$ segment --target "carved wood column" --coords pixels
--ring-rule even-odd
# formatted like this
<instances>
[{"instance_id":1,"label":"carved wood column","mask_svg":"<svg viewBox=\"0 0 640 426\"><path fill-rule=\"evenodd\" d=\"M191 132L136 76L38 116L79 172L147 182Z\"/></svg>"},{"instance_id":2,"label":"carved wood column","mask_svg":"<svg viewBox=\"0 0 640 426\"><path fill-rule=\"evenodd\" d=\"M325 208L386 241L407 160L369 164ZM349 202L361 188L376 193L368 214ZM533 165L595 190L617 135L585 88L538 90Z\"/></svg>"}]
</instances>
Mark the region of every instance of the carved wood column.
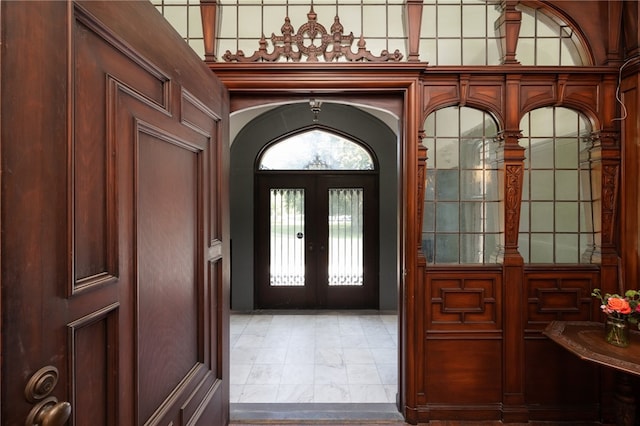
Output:
<instances>
[{"instance_id":1,"label":"carved wood column","mask_svg":"<svg viewBox=\"0 0 640 426\"><path fill-rule=\"evenodd\" d=\"M418 207L418 235L418 255L424 257L422 249L422 230L424 210L424 204L426 181L427 148L421 143L425 135L424 130L420 130L418 136Z\"/></svg>"},{"instance_id":2,"label":"carved wood column","mask_svg":"<svg viewBox=\"0 0 640 426\"><path fill-rule=\"evenodd\" d=\"M516 9L517 0L504 0L501 4L501 15L494 25L495 29L499 32L500 37L501 57L502 64L520 64L516 57L516 50L521 22L521 12Z\"/></svg>"},{"instance_id":3,"label":"carved wood column","mask_svg":"<svg viewBox=\"0 0 640 426\"><path fill-rule=\"evenodd\" d=\"M592 189L594 228L594 248L590 259L592 263L601 263L601 281L600 285L603 291L612 292L622 291L622 277L618 276L620 259L616 245L618 240L616 236L618 213L620 178L621 173L620 168L620 135L618 129L620 112L616 102L617 80L615 76L605 76L602 87L601 129L592 133L591 138L593 145L590 150L589 158L592 181Z\"/></svg>"},{"instance_id":4,"label":"carved wood column","mask_svg":"<svg viewBox=\"0 0 640 426\"><path fill-rule=\"evenodd\" d=\"M519 128L520 75L507 76L506 89L506 99L505 130L498 135L498 142L502 145L501 170L501 187L504 192L504 199L502 208L504 229L503 256L503 277L504 287L502 304L503 308L503 398L503 422L528 422L528 414L524 394L525 385L524 372L524 325L522 312L525 310L523 259L518 250L518 239L524 172L524 148L519 145L519 139L522 135Z\"/></svg>"},{"instance_id":5,"label":"carved wood column","mask_svg":"<svg viewBox=\"0 0 640 426\"><path fill-rule=\"evenodd\" d=\"M216 47L216 34L218 5L217 0L200 0L200 6L205 53L205 62L215 62L217 61L215 49Z\"/></svg>"},{"instance_id":6,"label":"carved wood column","mask_svg":"<svg viewBox=\"0 0 640 426\"><path fill-rule=\"evenodd\" d=\"M607 1L608 14L607 61L609 63L620 63L620 48L622 45L621 41L623 24L622 20L623 6L623 1L614 0L614 1Z\"/></svg>"},{"instance_id":7,"label":"carved wood column","mask_svg":"<svg viewBox=\"0 0 640 426\"><path fill-rule=\"evenodd\" d=\"M425 350L425 332L422 317L425 286L424 271L426 264L418 254L421 237L416 239L421 231L421 215L423 199L420 195L420 187L424 188L424 178L420 176L421 139L422 131L421 85L417 79L406 91L404 103L407 107L404 137L402 145L404 164L402 175L402 216L405 238L402 244L402 271L400 296L401 304L401 349L403 369L400 373L400 407L408 423L416 425L419 421L419 405L424 402L425 392L423 383Z\"/></svg>"},{"instance_id":8,"label":"carved wood column","mask_svg":"<svg viewBox=\"0 0 640 426\"><path fill-rule=\"evenodd\" d=\"M583 261L601 264L601 287L608 292L618 292L623 290L619 286L621 278L617 276L618 272L618 256L616 248L615 238L620 174L619 141L619 133L614 131L598 131L591 135L592 146L589 151L589 156L583 163L588 162L583 168L591 171L592 214L593 220L594 239L591 250L583 254Z\"/></svg>"},{"instance_id":9,"label":"carved wood column","mask_svg":"<svg viewBox=\"0 0 640 426\"><path fill-rule=\"evenodd\" d=\"M406 5L406 11L408 44L409 50L406 61L413 62L419 61L419 50L423 5L423 0L407 0Z\"/></svg>"}]
</instances>

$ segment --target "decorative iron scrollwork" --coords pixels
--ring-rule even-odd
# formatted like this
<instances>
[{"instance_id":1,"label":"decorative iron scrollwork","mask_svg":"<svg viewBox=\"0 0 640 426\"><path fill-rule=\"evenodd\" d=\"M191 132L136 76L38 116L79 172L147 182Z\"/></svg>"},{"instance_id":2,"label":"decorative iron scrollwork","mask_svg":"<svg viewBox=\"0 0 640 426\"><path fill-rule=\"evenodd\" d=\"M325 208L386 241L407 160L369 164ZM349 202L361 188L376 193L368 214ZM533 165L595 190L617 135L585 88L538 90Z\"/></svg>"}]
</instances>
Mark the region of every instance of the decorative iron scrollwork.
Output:
<instances>
[{"instance_id":1,"label":"decorative iron scrollwork","mask_svg":"<svg viewBox=\"0 0 640 426\"><path fill-rule=\"evenodd\" d=\"M359 61L382 62L399 62L404 56L396 49L393 53L383 50L380 56L376 56L366 49L366 43L362 35L357 43L357 52L350 50L354 40L352 31L346 36L338 16L335 17L329 33L324 26L317 22L317 16L312 7L307 16L309 20L296 31L290 21L290 17L285 17L285 21L281 29L282 36L271 35L271 41L273 45L273 51L268 53L267 40L263 34L259 42L259 49L247 58L242 50L233 55L228 49L223 56L225 62L256 62L260 61L275 62L281 58L300 63L305 56L307 62L317 62L321 55L326 62L337 61L341 56L352 62Z\"/></svg>"}]
</instances>

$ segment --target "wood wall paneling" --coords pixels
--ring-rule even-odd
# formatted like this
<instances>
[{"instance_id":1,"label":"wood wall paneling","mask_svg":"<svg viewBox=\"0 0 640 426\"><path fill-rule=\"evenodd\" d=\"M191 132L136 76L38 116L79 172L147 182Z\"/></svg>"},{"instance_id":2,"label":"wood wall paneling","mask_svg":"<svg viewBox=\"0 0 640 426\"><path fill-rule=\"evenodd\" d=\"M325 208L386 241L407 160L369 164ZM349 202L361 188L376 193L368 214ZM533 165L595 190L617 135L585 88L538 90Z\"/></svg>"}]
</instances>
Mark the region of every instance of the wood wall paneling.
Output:
<instances>
[{"instance_id":1,"label":"wood wall paneling","mask_svg":"<svg viewBox=\"0 0 640 426\"><path fill-rule=\"evenodd\" d=\"M618 34L612 32L610 40L602 36L603 13L611 26L620 20L619 4L608 7L607 2L576 3L557 1L542 2L528 1L527 6L548 7L561 14L572 28L583 31L590 48L591 67L524 67L514 64L496 67L407 67L398 63L376 68L376 80L369 78L369 66L329 64L280 66L209 63L211 69L230 87L234 110L307 95L306 90L331 97L336 89L350 91L377 95L390 89L389 82L399 74L420 79L415 94L400 84L408 124L402 137L404 239L401 287L401 370L400 377L401 407L408 422L469 419L474 421L501 419L506 423L533 420L598 422L606 411L602 404L609 384L606 373L560 349L540 333L554 319L599 320L599 311L590 294L593 288L617 289L616 252L622 252L627 277L638 276L637 187L633 171L637 169L637 75L626 81L630 120L625 128L625 159L634 158L630 165L620 166L621 154L616 148L617 132L615 92L618 69L613 64L623 59L616 52ZM491 112L499 122L506 155L500 166L503 170L505 246L503 264L470 268L462 265L452 268L426 264L417 249L420 225L412 215L421 213L418 177L418 144L426 115L445 106L470 106ZM589 160L597 175L593 180L597 208L605 195L609 198L601 216L594 213L594 227L600 238L594 265L524 265L518 250L519 209L523 182L523 149L518 145L520 118L530 110L552 106L571 108L589 116L599 141ZM617 247L618 222L616 173L623 173L623 197L620 201L624 218L621 247ZM637 5L625 2L623 7L632 12L621 19L634 21L626 26L637 40ZM513 44L503 51L506 59L515 61ZM513 1L504 3L513 11Z\"/></svg>"}]
</instances>

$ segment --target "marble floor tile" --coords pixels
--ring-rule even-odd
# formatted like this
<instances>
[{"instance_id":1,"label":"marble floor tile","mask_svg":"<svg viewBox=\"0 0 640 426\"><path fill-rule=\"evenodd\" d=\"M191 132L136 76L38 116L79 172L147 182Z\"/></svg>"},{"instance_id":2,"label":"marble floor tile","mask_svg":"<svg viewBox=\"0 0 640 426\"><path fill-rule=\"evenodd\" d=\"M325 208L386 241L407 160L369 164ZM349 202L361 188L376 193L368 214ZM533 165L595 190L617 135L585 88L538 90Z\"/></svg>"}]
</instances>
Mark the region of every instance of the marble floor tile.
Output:
<instances>
[{"instance_id":1,"label":"marble floor tile","mask_svg":"<svg viewBox=\"0 0 640 426\"><path fill-rule=\"evenodd\" d=\"M337 384L334 383L330 384L314 384L314 402L321 403L333 403L337 402L342 403L350 403L352 402L348 385L346 384Z\"/></svg>"},{"instance_id":2,"label":"marble floor tile","mask_svg":"<svg viewBox=\"0 0 640 426\"><path fill-rule=\"evenodd\" d=\"M309 403L314 402L314 386L310 381L305 384L281 384L279 387L275 402L282 403Z\"/></svg>"},{"instance_id":3,"label":"marble floor tile","mask_svg":"<svg viewBox=\"0 0 640 426\"><path fill-rule=\"evenodd\" d=\"M278 387L280 386L273 384L248 384L244 386L242 392L239 398L238 402L243 403L267 403L273 401L274 395L277 395Z\"/></svg>"},{"instance_id":4,"label":"marble floor tile","mask_svg":"<svg viewBox=\"0 0 640 426\"><path fill-rule=\"evenodd\" d=\"M292 403L296 404L313 403L395 403L397 391L397 315L377 313L327 312L317 313L278 313L232 314L230 321L230 399L232 403Z\"/></svg>"},{"instance_id":5,"label":"marble floor tile","mask_svg":"<svg viewBox=\"0 0 640 426\"><path fill-rule=\"evenodd\" d=\"M369 385L382 385L377 368L374 364L350 364L346 365L347 373L348 384Z\"/></svg>"},{"instance_id":6,"label":"marble floor tile","mask_svg":"<svg viewBox=\"0 0 640 426\"><path fill-rule=\"evenodd\" d=\"M260 384L262 385L271 384L279 385L283 368L283 364L254 364L251 369L246 381L247 384Z\"/></svg>"},{"instance_id":7,"label":"marble floor tile","mask_svg":"<svg viewBox=\"0 0 640 426\"><path fill-rule=\"evenodd\" d=\"M348 384L347 370L345 365L330 365L316 364L314 371L314 384Z\"/></svg>"}]
</instances>

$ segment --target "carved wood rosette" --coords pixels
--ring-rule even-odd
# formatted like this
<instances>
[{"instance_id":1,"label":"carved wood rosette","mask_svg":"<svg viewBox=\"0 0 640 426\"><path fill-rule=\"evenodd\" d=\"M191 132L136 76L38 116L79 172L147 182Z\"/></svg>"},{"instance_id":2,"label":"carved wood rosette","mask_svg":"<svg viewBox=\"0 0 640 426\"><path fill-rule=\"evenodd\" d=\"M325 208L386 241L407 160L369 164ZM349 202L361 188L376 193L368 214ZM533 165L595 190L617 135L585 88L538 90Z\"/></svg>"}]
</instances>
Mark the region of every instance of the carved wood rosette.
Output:
<instances>
[{"instance_id":1,"label":"carved wood rosette","mask_svg":"<svg viewBox=\"0 0 640 426\"><path fill-rule=\"evenodd\" d=\"M260 38L258 50L248 57L240 50L234 55L228 49L223 56L225 62L275 62L282 58L295 62L302 62L304 57L309 62L318 62L320 56L327 62L336 61L341 57L351 62L361 61L378 62L399 62L404 56L396 49L393 53L383 50L379 56L373 55L366 47L366 42L362 36L358 39L356 52L351 51L354 39L352 31L347 36L337 15L334 20L329 33L324 26L317 22L317 15L312 8L307 15L308 21L296 30L291 23L289 17L285 17L285 21L281 29L281 36L277 36L272 32L271 40L274 49L269 53L267 45L268 43L264 35Z\"/></svg>"}]
</instances>

